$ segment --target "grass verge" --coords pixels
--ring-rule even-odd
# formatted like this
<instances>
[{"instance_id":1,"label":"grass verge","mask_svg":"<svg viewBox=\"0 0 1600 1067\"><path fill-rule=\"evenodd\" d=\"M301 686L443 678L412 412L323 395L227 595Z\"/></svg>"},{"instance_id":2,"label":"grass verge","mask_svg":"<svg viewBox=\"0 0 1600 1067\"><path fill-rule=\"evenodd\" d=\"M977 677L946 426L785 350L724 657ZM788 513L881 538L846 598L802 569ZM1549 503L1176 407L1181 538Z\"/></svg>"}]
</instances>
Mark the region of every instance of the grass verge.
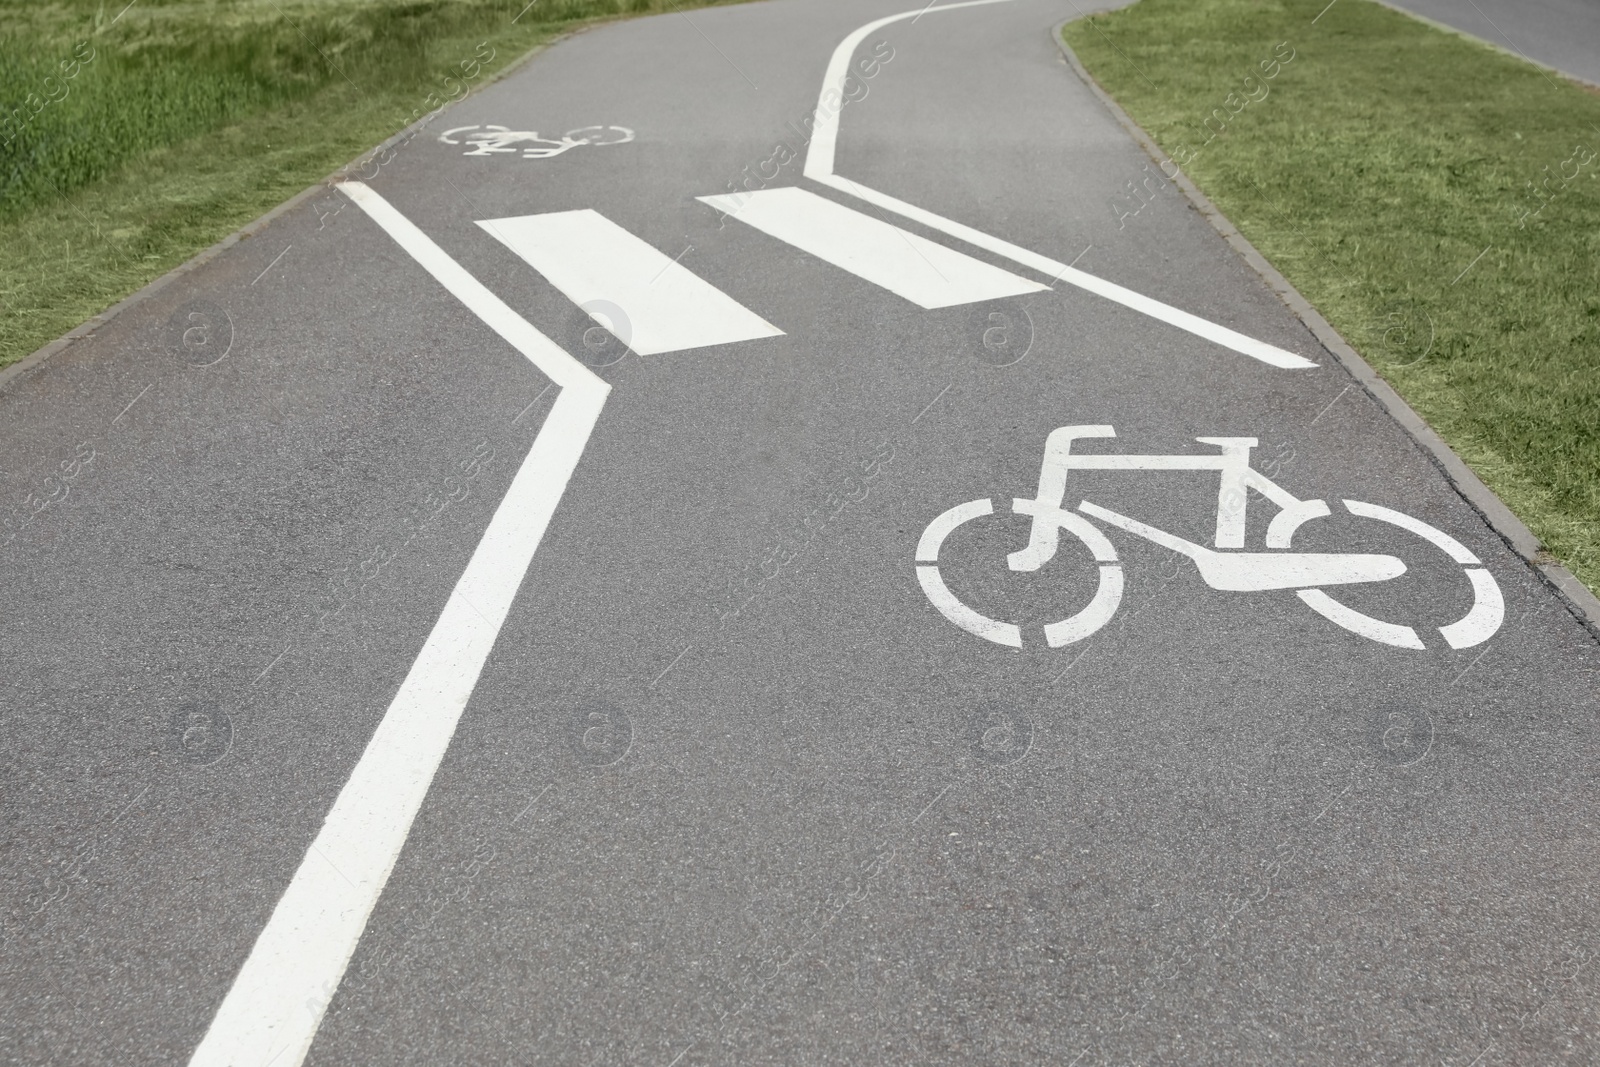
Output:
<instances>
[{"instance_id":1,"label":"grass verge","mask_svg":"<svg viewBox=\"0 0 1600 1067\"><path fill-rule=\"evenodd\" d=\"M1130 8L1068 24L1064 37L1093 75L1152 136L1193 181L1590 589L1600 593L1600 94L1494 49L1364 0L1142 0Z\"/></svg>"},{"instance_id":2,"label":"grass verge","mask_svg":"<svg viewBox=\"0 0 1600 1067\"><path fill-rule=\"evenodd\" d=\"M600 19L706 5L708 0L238 0L85 0L0 0L0 367L22 358L338 168L440 105L459 97L557 33Z\"/></svg>"}]
</instances>

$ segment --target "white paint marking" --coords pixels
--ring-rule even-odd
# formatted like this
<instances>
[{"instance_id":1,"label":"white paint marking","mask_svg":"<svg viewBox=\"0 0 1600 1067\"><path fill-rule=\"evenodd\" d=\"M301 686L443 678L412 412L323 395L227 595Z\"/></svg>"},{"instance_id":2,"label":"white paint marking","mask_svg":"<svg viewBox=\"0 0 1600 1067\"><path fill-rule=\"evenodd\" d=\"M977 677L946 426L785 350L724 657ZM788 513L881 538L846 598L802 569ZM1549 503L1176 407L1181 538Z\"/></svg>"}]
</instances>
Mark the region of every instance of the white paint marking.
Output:
<instances>
[{"instance_id":1,"label":"white paint marking","mask_svg":"<svg viewBox=\"0 0 1600 1067\"><path fill-rule=\"evenodd\" d=\"M615 323L601 323L637 354L648 355L783 335L781 331L633 234L595 211L588 209L482 221L478 224L523 259L577 305L585 307L601 302L615 305L626 315L628 336L623 337Z\"/></svg>"},{"instance_id":2,"label":"white paint marking","mask_svg":"<svg viewBox=\"0 0 1600 1067\"><path fill-rule=\"evenodd\" d=\"M1384 521L1407 530L1427 540L1450 556L1455 562L1465 565L1477 565L1481 563L1478 557L1453 537L1416 518L1388 508L1359 501L1345 499L1344 504L1352 514Z\"/></svg>"},{"instance_id":3,"label":"white paint marking","mask_svg":"<svg viewBox=\"0 0 1600 1067\"><path fill-rule=\"evenodd\" d=\"M597 420L610 387L520 317L377 194L361 183L345 182L339 188L455 297L563 389L419 654L248 957L190 1063L192 1067L239 1067L259 1063L276 1049L289 1054L283 1063L298 1067L311 1046L332 990L338 985L394 865L535 552Z\"/></svg>"},{"instance_id":4,"label":"white paint marking","mask_svg":"<svg viewBox=\"0 0 1600 1067\"><path fill-rule=\"evenodd\" d=\"M918 580L925 594L936 609L949 621L963 630L990 641L1013 648L1021 648L1021 631L1015 624L1002 623L972 610L957 598L944 582L936 563L943 540L957 527L970 520L993 514L992 500L981 498L953 507L934 519L923 532L916 550Z\"/></svg>"},{"instance_id":5,"label":"white paint marking","mask_svg":"<svg viewBox=\"0 0 1600 1067\"><path fill-rule=\"evenodd\" d=\"M536 396L513 420L512 425L514 425L522 419L527 413L542 397L552 385L547 384Z\"/></svg>"},{"instance_id":6,"label":"white paint marking","mask_svg":"<svg viewBox=\"0 0 1600 1067\"><path fill-rule=\"evenodd\" d=\"M829 96L842 100L853 52L870 33L895 22L933 13L1006 2L1011 0L968 0L964 2L907 12L875 20L850 33L835 49L825 73L803 172L804 176L1047 275L1054 281L1064 281L1267 364L1286 369L1314 368L1317 364L1298 355L1254 339L1006 241L866 187L834 173L840 110L828 105ZM745 197L729 198L736 205Z\"/></svg>"},{"instance_id":7,"label":"white paint marking","mask_svg":"<svg viewBox=\"0 0 1600 1067\"><path fill-rule=\"evenodd\" d=\"M1404 562L1394 556L1371 554L1266 552L1216 552L1084 500L1078 509L1128 532L1191 558L1207 585L1216 590L1250 592L1338 584L1354 584L1390 580L1407 572Z\"/></svg>"},{"instance_id":8,"label":"white paint marking","mask_svg":"<svg viewBox=\"0 0 1600 1067\"><path fill-rule=\"evenodd\" d=\"M1046 286L988 264L803 189L786 187L741 194L724 194L697 198L768 234L820 258L929 310L1046 290Z\"/></svg>"},{"instance_id":9,"label":"white paint marking","mask_svg":"<svg viewBox=\"0 0 1600 1067\"><path fill-rule=\"evenodd\" d=\"M1014 648L1021 648L1020 628L1015 624L1000 622L982 615L963 604L946 586L936 565L918 565L916 569L920 585L932 605L949 621L962 630L995 643Z\"/></svg>"},{"instance_id":10,"label":"white paint marking","mask_svg":"<svg viewBox=\"0 0 1600 1067\"><path fill-rule=\"evenodd\" d=\"M932 520L925 529L918 542L915 558L918 563L936 563L944 540L956 528L972 519L993 514L993 504L989 498L981 498L952 507Z\"/></svg>"},{"instance_id":11,"label":"white paint marking","mask_svg":"<svg viewBox=\"0 0 1600 1067\"><path fill-rule=\"evenodd\" d=\"M850 62L856 50L867 37L878 29L906 19L916 20L933 9L931 4L924 8L884 17L865 24L848 35L834 50L825 72L804 171L806 177L817 179L833 173L839 124L838 117L841 106L829 106L826 102L831 90L836 100L845 100L845 82L850 73ZM945 5L933 10L946 11L1006 2L1011 0L964 0L964 2Z\"/></svg>"},{"instance_id":12,"label":"white paint marking","mask_svg":"<svg viewBox=\"0 0 1600 1067\"><path fill-rule=\"evenodd\" d=\"M1504 616L1504 600L1498 585L1486 569L1469 568L1465 572L1473 587L1475 595L1474 605L1466 616L1454 623L1440 628L1441 634L1452 649L1468 648L1488 640L1501 626Z\"/></svg>"},{"instance_id":13,"label":"white paint marking","mask_svg":"<svg viewBox=\"0 0 1600 1067\"><path fill-rule=\"evenodd\" d=\"M1084 639L1096 632L1112 618L1120 605L1124 590L1124 574L1119 564L1104 564L1099 567L1099 582L1095 595L1087 606L1074 615L1043 627L1047 645L1052 648L1058 648Z\"/></svg>"},{"instance_id":14,"label":"white paint marking","mask_svg":"<svg viewBox=\"0 0 1600 1067\"><path fill-rule=\"evenodd\" d=\"M1359 635L1384 644L1417 650L1425 649L1422 641L1411 627L1383 622L1341 604L1319 589L1304 589L1297 592L1297 596L1314 610L1336 624Z\"/></svg>"}]
</instances>

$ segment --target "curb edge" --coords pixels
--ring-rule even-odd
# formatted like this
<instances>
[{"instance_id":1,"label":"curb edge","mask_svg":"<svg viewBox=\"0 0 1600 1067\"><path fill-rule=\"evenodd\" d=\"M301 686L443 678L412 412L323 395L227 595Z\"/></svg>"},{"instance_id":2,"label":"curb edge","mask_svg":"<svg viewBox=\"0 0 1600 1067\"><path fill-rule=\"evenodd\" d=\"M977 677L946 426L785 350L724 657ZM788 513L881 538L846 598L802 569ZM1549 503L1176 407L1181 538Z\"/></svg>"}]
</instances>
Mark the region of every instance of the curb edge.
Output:
<instances>
[{"instance_id":1,"label":"curb edge","mask_svg":"<svg viewBox=\"0 0 1600 1067\"><path fill-rule=\"evenodd\" d=\"M1193 206L1264 281L1346 371L1394 419L1445 476L1455 490L1517 555L1521 556L1593 638L1600 640L1600 600L1564 566L1551 561L1537 537L1482 481L1450 447L1254 246L1250 243L1180 168L1173 180ZM1055 24L1049 32L1066 61L1081 80L1158 165L1168 158L1149 134L1097 83L1064 40L1063 30L1069 23L1106 12L1090 12Z\"/></svg>"}]
</instances>

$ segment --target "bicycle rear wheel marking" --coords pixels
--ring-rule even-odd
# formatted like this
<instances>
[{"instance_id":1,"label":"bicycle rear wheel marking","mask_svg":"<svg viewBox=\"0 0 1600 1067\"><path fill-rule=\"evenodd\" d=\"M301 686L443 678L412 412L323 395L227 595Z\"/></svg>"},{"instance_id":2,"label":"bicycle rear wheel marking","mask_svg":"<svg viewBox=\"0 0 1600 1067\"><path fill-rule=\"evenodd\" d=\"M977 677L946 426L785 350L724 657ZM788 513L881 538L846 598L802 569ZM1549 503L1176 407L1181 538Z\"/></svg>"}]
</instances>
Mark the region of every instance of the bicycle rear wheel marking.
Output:
<instances>
[{"instance_id":1,"label":"bicycle rear wheel marking","mask_svg":"<svg viewBox=\"0 0 1600 1067\"><path fill-rule=\"evenodd\" d=\"M937 564L939 552L949 534L968 521L995 514L992 499L982 498L954 506L930 521L919 540L916 552L918 581L929 601L949 621L966 632L1004 646L1022 648L1021 627L987 617L965 605L945 584ZM1089 544L1078 526L1088 531L1095 543L1090 545L1097 559L1103 559L1098 587L1089 604L1074 615L1043 627L1047 645L1053 649L1087 638L1105 625L1119 607L1123 591L1123 572L1112 547L1099 531L1077 516L1064 512L1064 518L1077 521L1062 526Z\"/></svg>"}]
</instances>

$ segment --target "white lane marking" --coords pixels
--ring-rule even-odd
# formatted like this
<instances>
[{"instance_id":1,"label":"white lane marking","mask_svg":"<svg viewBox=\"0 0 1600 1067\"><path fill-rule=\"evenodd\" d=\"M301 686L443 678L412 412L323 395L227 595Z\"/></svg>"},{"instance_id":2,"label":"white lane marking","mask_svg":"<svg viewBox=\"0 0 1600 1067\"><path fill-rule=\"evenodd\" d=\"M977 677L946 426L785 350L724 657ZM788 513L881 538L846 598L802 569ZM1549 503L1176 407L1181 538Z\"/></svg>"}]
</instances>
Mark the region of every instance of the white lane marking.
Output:
<instances>
[{"instance_id":1,"label":"white lane marking","mask_svg":"<svg viewBox=\"0 0 1600 1067\"><path fill-rule=\"evenodd\" d=\"M1336 624L1359 635L1384 644L1417 650L1425 649L1423 643L1412 627L1383 622L1341 604L1319 589L1298 590L1296 595L1314 610Z\"/></svg>"},{"instance_id":2,"label":"white lane marking","mask_svg":"<svg viewBox=\"0 0 1600 1067\"><path fill-rule=\"evenodd\" d=\"M585 209L482 221L478 223L579 306L614 304L626 316L628 337L620 336L617 323L600 323L641 356L782 335L782 331L639 238L594 210Z\"/></svg>"},{"instance_id":3,"label":"white lane marking","mask_svg":"<svg viewBox=\"0 0 1600 1067\"><path fill-rule=\"evenodd\" d=\"M1007 2L1011 0L964 0L964 2L945 5L935 9L931 4L921 9L888 16L869 22L849 34L834 50L825 72L804 169L804 176L818 180L833 173L839 125L839 109L826 104L830 91L836 100L845 99L845 82L850 72L849 65L854 53L867 36L885 26L907 19L917 19L931 10L944 11Z\"/></svg>"},{"instance_id":4,"label":"white lane marking","mask_svg":"<svg viewBox=\"0 0 1600 1067\"><path fill-rule=\"evenodd\" d=\"M971 244L1063 281L1262 362L1285 369L1314 368L1317 364L1303 357L1242 334L1057 261L860 185L848 179L831 175L814 178L816 180Z\"/></svg>"},{"instance_id":5,"label":"white lane marking","mask_svg":"<svg viewBox=\"0 0 1600 1067\"><path fill-rule=\"evenodd\" d=\"M868 23L847 36L834 51L825 74L803 172L804 176L1052 277L1053 281L1063 281L1270 365L1287 369L1312 368L1318 364L1298 355L1260 341L993 236L869 188L834 173L840 112L827 106L828 96L842 97L852 55L867 35L888 24L930 13L1007 2L1011 0L968 0L964 2L897 14Z\"/></svg>"},{"instance_id":6,"label":"white lane marking","mask_svg":"<svg viewBox=\"0 0 1600 1067\"><path fill-rule=\"evenodd\" d=\"M1040 291L1048 288L800 188L784 187L734 195L720 194L697 199L771 235L926 308L935 309Z\"/></svg>"},{"instance_id":7,"label":"white lane marking","mask_svg":"<svg viewBox=\"0 0 1600 1067\"><path fill-rule=\"evenodd\" d=\"M252 1067L268 1059L294 1067L302 1062L388 878L536 550L600 414L610 387L527 323L377 194L358 182L344 182L339 188L454 296L563 388L405 679L239 973L190 1062L191 1067Z\"/></svg>"}]
</instances>

